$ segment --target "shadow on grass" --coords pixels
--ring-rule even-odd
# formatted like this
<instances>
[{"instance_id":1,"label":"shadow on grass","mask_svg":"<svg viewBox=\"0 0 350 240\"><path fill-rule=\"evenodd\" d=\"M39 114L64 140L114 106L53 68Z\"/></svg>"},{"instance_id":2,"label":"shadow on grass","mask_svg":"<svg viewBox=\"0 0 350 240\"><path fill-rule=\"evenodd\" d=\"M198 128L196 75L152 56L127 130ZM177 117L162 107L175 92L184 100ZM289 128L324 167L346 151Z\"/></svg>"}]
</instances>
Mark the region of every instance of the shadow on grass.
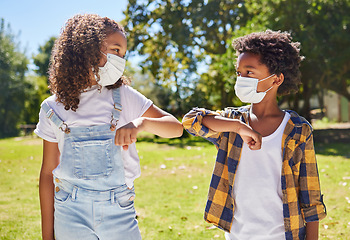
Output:
<instances>
[{"instance_id":1,"label":"shadow on grass","mask_svg":"<svg viewBox=\"0 0 350 240\"><path fill-rule=\"evenodd\" d=\"M329 144L321 143L316 143L315 146L316 153L321 155L332 156L342 156L350 160L350 147L348 143L333 143Z\"/></svg>"},{"instance_id":2,"label":"shadow on grass","mask_svg":"<svg viewBox=\"0 0 350 240\"><path fill-rule=\"evenodd\" d=\"M147 136L143 136L145 137L140 136L137 138L137 142L147 142L159 144L164 144L180 148L184 148L188 146L195 146L212 145L214 148L214 145L208 141L201 137L195 137L184 131L182 137L178 138L170 138L172 139L162 138L155 135Z\"/></svg>"},{"instance_id":3,"label":"shadow on grass","mask_svg":"<svg viewBox=\"0 0 350 240\"><path fill-rule=\"evenodd\" d=\"M322 135L319 134L319 130L314 131L314 136L316 132L317 137L315 137L315 149L317 154L329 156L342 156L346 158L350 158L350 142L344 136L344 128L343 131L343 136L340 141L334 140L334 136L339 139L336 134L335 136L332 129L327 135L325 131L322 131ZM189 146L195 146L212 145L214 148L214 145L208 141L200 137L195 137L185 133L182 137L178 138L170 139L161 138L156 136L150 137L139 137L137 141L140 142L149 142L159 144L164 144L175 147L182 148ZM327 142L321 140L324 138L328 138Z\"/></svg>"},{"instance_id":4,"label":"shadow on grass","mask_svg":"<svg viewBox=\"0 0 350 240\"><path fill-rule=\"evenodd\" d=\"M156 136L152 138L145 138L147 137L137 139L137 142L149 142L159 144L164 144L180 148L184 148L188 146L194 146L211 145L215 146L214 145L208 141L200 137L196 137L178 138L170 139L160 138Z\"/></svg>"}]
</instances>

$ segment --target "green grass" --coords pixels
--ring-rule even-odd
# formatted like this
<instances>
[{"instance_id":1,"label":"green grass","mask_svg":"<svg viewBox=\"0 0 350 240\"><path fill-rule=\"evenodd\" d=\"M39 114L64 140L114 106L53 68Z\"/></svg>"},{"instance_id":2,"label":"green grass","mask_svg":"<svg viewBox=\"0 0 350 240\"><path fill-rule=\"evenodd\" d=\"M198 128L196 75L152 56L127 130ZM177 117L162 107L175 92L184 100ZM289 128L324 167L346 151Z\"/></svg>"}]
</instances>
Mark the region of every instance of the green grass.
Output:
<instances>
[{"instance_id":1,"label":"green grass","mask_svg":"<svg viewBox=\"0 0 350 240\"><path fill-rule=\"evenodd\" d=\"M154 139L154 143L146 139L137 143L141 162L142 174L140 178L135 181L136 196L135 205L138 215L139 225L144 240L173 239L197 240L204 239L225 239L222 231L206 223L203 219L203 213L206 201L207 192L215 159L216 151L214 146L198 138L191 138L184 140L177 139L173 140ZM36 138L13 138L0 140L0 239L40 239L40 216L38 192L38 178L40 169L42 152L41 140ZM350 156L348 144L336 144L332 145L316 145L322 189L329 216L320 223L320 239L349 239L350 225Z\"/></svg>"}]
</instances>

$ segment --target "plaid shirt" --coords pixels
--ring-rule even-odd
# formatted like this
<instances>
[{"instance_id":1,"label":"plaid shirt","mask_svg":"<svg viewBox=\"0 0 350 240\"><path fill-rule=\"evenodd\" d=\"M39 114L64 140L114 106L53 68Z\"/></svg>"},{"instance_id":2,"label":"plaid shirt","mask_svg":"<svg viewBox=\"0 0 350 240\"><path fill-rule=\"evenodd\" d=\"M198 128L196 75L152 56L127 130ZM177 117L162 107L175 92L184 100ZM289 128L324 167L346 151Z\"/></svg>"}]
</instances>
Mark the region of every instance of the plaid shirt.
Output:
<instances>
[{"instance_id":1,"label":"plaid shirt","mask_svg":"<svg viewBox=\"0 0 350 240\"><path fill-rule=\"evenodd\" d=\"M286 240L305 239L305 222L319 221L326 216L326 211L320 190L319 179L313 141L312 128L308 122L293 111L288 111L291 116L284 130L282 141L282 150L283 156L281 184L282 182L282 194L285 233ZM214 115L215 113L208 110L195 108L186 115L183 120L183 126L191 135L203 137L215 144L218 149L216 161L211 181L205 213L205 220L229 232L232 226L234 209L233 186L236 172L240 159L243 141L241 137L234 132L217 132L213 131L202 124L203 117L207 115ZM250 106L238 108L227 108L223 111L217 111L221 116L239 119L244 122L247 122Z\"/></svg>"}]
</instances>

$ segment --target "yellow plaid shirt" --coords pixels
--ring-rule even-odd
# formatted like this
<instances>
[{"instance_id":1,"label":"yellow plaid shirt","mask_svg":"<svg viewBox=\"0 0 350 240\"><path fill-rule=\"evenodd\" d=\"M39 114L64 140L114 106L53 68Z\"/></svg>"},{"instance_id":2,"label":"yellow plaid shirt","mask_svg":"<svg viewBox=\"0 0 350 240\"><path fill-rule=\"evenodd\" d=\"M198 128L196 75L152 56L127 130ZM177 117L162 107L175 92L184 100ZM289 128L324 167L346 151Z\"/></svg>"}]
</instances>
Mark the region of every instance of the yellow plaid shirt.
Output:
<instances>
[{"instance_id":1,"label":"yellow plaid shirt","mask_svg":"<svg viewBox=\"0 0 350 240\"><path fill-rule=\"evenodd\" d=\"M282 151L283 155L282 174L281 180L283 197L282 196L285 233L286 240L305 239L305 223L323 219L326 215L326 211L321 194L313 141L312 128L310 124L296 113L292 111L288 111L291 116L284 130L282 141ZM218 149L218 152L209 190L207 203L205 211L205 220L229 232L232 226L234 209L234 201L232 191L237 167L239 163L240 159L243 141L239 135L233 132L217 132L213 131L202 124L203 117L207 115L214 115L215 113L205 109L195 108L184 116L183 123L184 128L191 134L195 136L200 136L214 143ZM215 112L225 117L239 119L244 122L247 122L250 107L246 106L239 108L226 108L225 110Z\"/></svg>"}]
</instances>

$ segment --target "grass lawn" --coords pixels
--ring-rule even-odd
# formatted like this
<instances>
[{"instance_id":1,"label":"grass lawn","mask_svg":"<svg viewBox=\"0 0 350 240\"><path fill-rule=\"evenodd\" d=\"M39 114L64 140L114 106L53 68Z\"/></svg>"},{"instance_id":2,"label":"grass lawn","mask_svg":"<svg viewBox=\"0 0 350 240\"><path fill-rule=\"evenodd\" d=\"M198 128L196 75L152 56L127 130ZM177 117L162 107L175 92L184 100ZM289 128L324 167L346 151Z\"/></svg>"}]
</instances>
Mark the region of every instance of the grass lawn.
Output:
<instances>
[{"instance_id":1,"label":"grass lawn","mask_svg":"<svg viewBox=\"0 0 350 240\"><path fill-rule=\"evenodd\" d=\"M138 215L140 229L144 240L173 239L197 240L204 239L224 239L224 232L203 221L203 213L206 201L207 192L215 159L216 151L214 146L198 138L192 138L185 140L169 140L155 139L156 143L145 140L137 143L141 163L142 173L141 177L135 181L136 196L135 205ZM38 181L42 152L41 139L30 138L14 138L0 140L0 239L40 239L40 216L38 192ZM320 239L350 239L350 157L349 144L339 144L329 145L316 145L318 162L324 199L327 206L328 216L320 224Z\"/></svg>"}]
</instances>

